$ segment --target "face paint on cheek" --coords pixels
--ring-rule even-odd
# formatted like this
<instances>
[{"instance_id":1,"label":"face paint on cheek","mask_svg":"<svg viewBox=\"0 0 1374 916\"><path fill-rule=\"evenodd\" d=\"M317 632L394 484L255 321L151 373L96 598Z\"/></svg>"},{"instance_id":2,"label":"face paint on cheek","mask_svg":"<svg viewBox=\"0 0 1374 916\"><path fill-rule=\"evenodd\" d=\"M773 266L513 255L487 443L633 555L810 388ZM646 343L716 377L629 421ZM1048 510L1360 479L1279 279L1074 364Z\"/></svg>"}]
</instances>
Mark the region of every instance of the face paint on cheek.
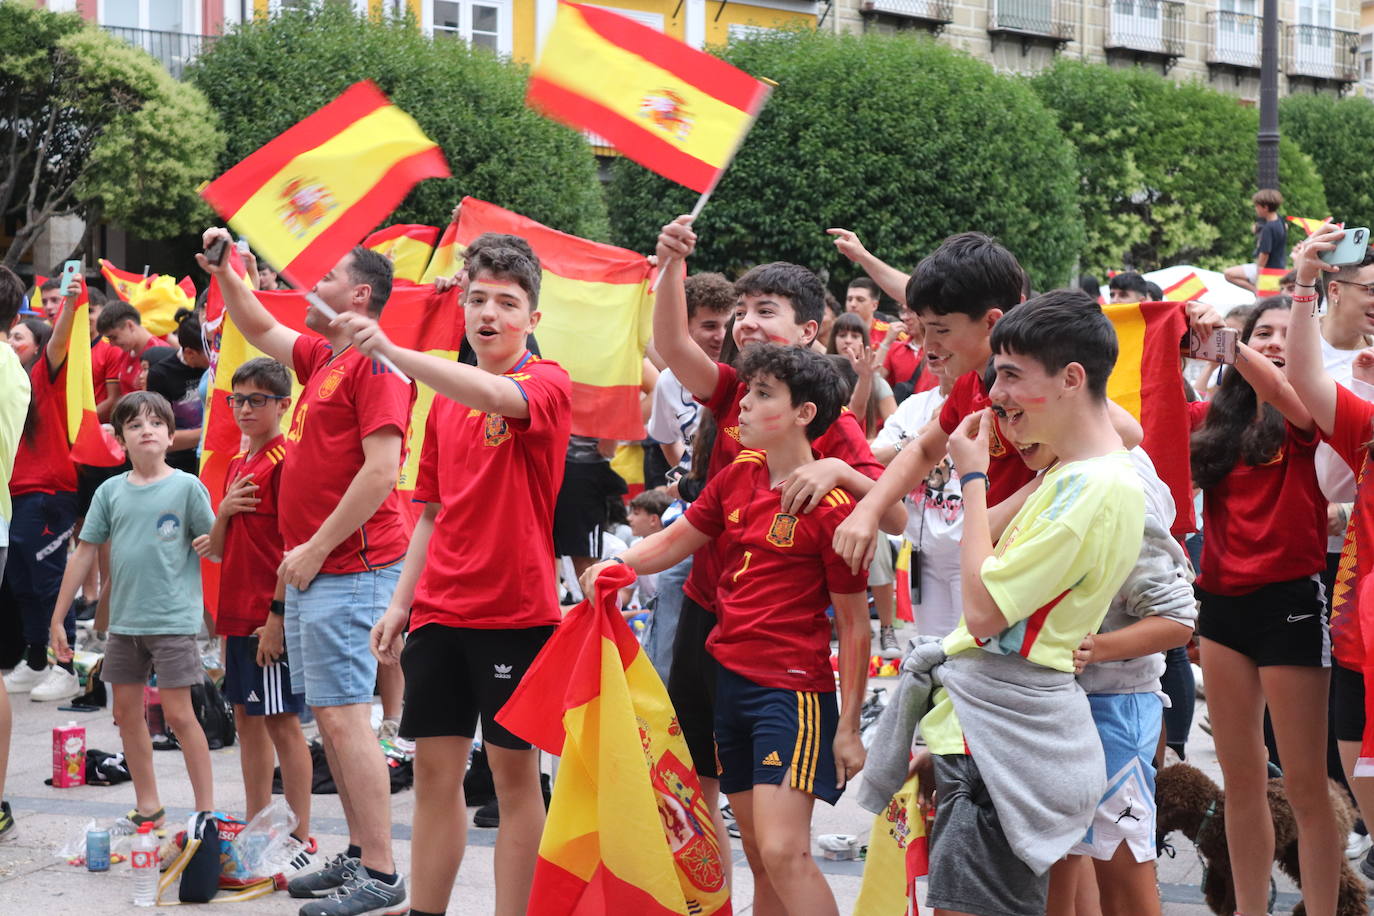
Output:
<instances>
[{"instance_id":1,"label":"face paint on cheek","mask_svg":"<svg viewBox=\"0 0 1374 916\"><path fill-rule=\"evenodd\" d=\"M524 331L525 327L518 323L507 322L505 326L507 330L516 333Z\"/></svg>"},{"instance_id":2,"label":"face paint on cheek","mask_svg":"<svg viewBox=\"0 0 1374 916\"><path fill-rule=\"evenodd\" d=\"M769 334L770 335L766 335L768 341L775 344L782 345L790 345L791 341L781 336Z\"/></svg>"}]
</instances>

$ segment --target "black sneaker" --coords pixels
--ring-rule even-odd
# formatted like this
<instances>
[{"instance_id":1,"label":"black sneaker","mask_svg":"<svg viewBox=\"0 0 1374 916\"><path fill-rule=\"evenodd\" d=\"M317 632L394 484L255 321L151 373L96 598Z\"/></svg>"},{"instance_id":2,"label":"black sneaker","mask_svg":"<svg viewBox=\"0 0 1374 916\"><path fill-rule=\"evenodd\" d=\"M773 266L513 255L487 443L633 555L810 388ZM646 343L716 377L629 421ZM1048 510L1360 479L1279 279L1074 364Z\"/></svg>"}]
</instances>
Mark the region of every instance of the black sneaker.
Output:
<instances>
[{"instance_id":1,"label":"black sneaker","mask_svg":"<svg viewBox=\"0 0 1374 916\"><path fill-rule=\"evenodd\" d=\"M11 810L9 802L0 802L0 844L14 837L16 833L16 823Z\"/></svg>"},{"instance_id":2,"label":"black sneaker","mask_svg":"<svg viewBox=\"0 0 1374 916\"><path fill-rule=\"evenodd\" d=\"M341 853L331 858L322 868L293 878L288 883L288 894L294 898L321 898L330 896L346 886L361 869L360 860Z\"/></svg>"},{"instance_id":3,"label":"black sneaker","mask_svg":"<svg viewBox=\"0 0 1374 916\"><path fill-rule=\"evenodd\" d=\"M499 828L499 816L498 801L494 798L476 810L473 820L474 826L485 828Z\"/></svg>"},{"instance_id":4,"label":"black sneaker","mask_svg":"<svg viewBox=\"0 0 1374 916\"><path fill-rule=\"evenodd\" d=\"M1359 868L1362 874L1371 881L1374 881L1374 847L1360 860Z\"/></svg>"}]
</instances>

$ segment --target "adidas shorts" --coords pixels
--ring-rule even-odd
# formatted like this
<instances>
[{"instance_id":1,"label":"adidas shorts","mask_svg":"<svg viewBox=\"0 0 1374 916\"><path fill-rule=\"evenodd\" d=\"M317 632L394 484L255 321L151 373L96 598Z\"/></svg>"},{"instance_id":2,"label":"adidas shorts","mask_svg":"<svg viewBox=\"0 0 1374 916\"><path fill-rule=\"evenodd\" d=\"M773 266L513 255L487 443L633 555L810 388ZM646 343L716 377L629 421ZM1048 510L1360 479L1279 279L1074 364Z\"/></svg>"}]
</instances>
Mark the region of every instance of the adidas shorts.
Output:
<instances>
[{"instance_id":1,"label":"adidas shorts","mask_svg":"<svg viewBox=\"0 0 1374 916\"><path fill-rule=\"evenodd\" d=\"M834 806L844 791L837 789L833 745L837 730L838 708L835 693L804 692L761 686L719 665L715 709L716 753L720 774L720 789L727 795L751 790L756 785L788 784Z\"/></svg>"},{"instance_id":2,"label":"adidas shorts","mask_svg":"<svg viewBox=\"0 0 1374 916\"><path fill-rule=\"evenodd\" d=\"M1069 855L1086 855L1103 862L1112 859L1121 844L1126 843L1137 862L1150 862L1156 859L1156 838L1155 771L1153 760L1162 725L1163 703L1156 693L1089 695L1088 699L1104 750L1108 780L1107 788L1095 811L1092 824L1083 840L1070 850Z\"/></svg>"},{"instance_id":3,"label":"adidas shorts","mask_svg":"<svg viewBox=\"0 0 1374 916\"><path fill-rule=\"evenodd\" d=\"M225 643L225 670L223 694L232 705L242 705L249 716L265 716L287 713L297 714L305 710L305 694L293 693L289 660L285 648L274 664L260 667L256 661L258 639L252 636L227 636Z\"/></svg>"}]
</instances>

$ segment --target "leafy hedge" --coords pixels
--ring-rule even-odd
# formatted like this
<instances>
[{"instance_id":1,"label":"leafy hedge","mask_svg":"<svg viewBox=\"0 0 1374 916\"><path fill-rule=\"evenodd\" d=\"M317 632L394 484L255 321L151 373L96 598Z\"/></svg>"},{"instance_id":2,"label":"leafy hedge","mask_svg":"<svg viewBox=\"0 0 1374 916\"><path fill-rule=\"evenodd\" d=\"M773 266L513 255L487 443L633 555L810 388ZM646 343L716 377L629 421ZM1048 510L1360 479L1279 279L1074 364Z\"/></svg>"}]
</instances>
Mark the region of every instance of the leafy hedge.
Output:
<instances>
[{"instance_id":1,"label":"leafy hedge","mask_svg":"<svg viewBox=\"0 0 1374 916\"><path fill-rule=\"evenodd\" d=\"M1287 97L1280 101L1280 133L1291 137L1310 154L1324 180L1328 210L1301 211L1292 206L1285 207L1292 215L1313 218L1322 218L1332 214L1350 226L1374 226L1374 161L1369 154L1374 145L1374 103L1367 98L1355 96L1338 99L1328 95L1299 94Z\"/></svg>"}]
</instances>

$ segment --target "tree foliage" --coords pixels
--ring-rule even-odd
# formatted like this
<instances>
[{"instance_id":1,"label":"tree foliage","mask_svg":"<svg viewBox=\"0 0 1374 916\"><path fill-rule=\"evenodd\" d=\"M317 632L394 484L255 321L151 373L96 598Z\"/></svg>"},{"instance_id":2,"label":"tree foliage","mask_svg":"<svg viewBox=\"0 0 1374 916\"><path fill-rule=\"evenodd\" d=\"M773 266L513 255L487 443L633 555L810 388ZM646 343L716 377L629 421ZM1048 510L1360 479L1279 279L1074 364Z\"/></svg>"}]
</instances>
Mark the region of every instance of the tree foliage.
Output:
<instances>
[{"instance_id":1,"label":"tree foliage","mask_svg":"<svg viewBox=\"0 0 1374 916\"><path fill-rule=\"evenodd\" d=\"M1293 139L1310 154L1324 180L1328 210L1301 211L1287 199L1285 209L1292 215L1320 219L1332 215L1351 226L1374 226L1374 162L1369 153L1374 147L1374 103L1367 98L1355 96L1339 99L1329 95L1295 94L1280 101L1280 129L1282 134Z\"/></svg>"},{"instance_id":2,"label":"tree foliage","mask_svg":"<svg viewBox=\"0 0 1374 916\"><path fill-rule=\"evenodd\" d=\"M356 16L346 4L334 4L282 11L269 19L252 20L225 36L190 71L189 78L207 95L225 125L228 142L219 167L228 168L329 101L357 80L371 79L444 150L454 178L421 182L398 209L393 221L444 226L454 205L466 194L482 198L567 232L603 240L608 230L594 154L582 136L536 115L523 104L526 80L523 68L456 40L427 37L408 19L378 20Z\"/></svg>"},{"instance_id":3,"label":"tree foliage","mask_svg":"<svg viewBox=\"0 0 1374 916\"><path fill-rule=\"evenodd\" d=\"M869 249L893 264L908 269L949 234L974 228L996 235L1018 255L1039 289L1066 282L1083 239L1072 150L1034 94L1019 78L998 75L987 65L927 39L908 36L783 33L734 42L720 55L751 73L780 83L697 224L700 240L692 267L734 273L756 262L783 259L828 271L841 284L857 270L834 250L825 227L853 228ZM631 161L616 162L608 192L614 241L639 250L650 250L660 225L691 208L695 193L661 179Z\"/></svg>"},{"instance_id":4,"label":"tree foliage","mask_svg":"<svg viewBox=\"0 0 1374 916\"><path fill-rule=\"evenodd\" d=\"M1081 176L1080 195L1087 231L1083 268L1100 273L1125 265L1146 271L1181 262L1217 268L1249 259L1253 249L1251 196L1255 190L1257 112L1238 104L1236 99L1196 83L1177 83L1150 72L1063 59L1030 81L1077 150ZM1324 185L1311 159L1288 137L1280 145L1280 181L1288 213L1327 213Z\"/></svg>"},{"instance_id":5,"label":"tree foliage","mask_svg":"<svg viewBox=\"0 0 1374 916\"><path fill-rule=\"evenodd\" d=\"M156 60L88 24L74 14L55 14L18 2L0 3L0 151L0 215L16 220L19 228L3 260L15 266L53 216L76 215L90 222L103 218L134 234L159 238L191 230L203 220L195 190L199 183L211 177L223 140L205 99L195 88L176 82Z\"/></svg>"}]
</instances>

